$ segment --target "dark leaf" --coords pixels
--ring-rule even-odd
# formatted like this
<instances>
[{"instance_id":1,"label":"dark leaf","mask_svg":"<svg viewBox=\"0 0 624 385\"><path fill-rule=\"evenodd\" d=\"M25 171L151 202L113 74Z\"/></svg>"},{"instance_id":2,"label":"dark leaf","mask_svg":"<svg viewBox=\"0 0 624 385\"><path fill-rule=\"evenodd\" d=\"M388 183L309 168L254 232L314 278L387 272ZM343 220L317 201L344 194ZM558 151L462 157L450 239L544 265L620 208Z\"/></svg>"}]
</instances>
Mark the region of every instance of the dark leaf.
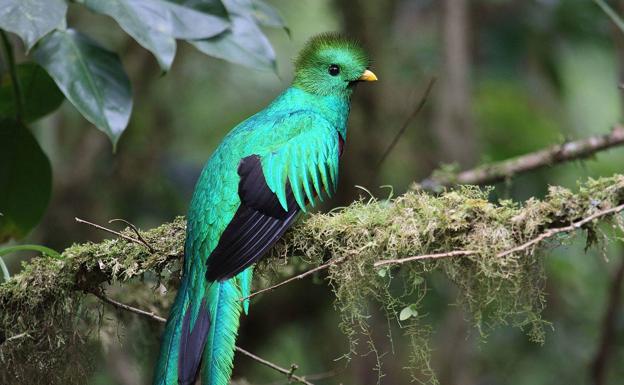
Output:
<instances>
[{"instance_id":1,"label":"dark leaf","mask_svg":"<svg viewBox=\"0 0 624 385\"><path fill-rule=\"evenodd\" d=\"M26 122L31 122L43 117L54 111L61 105L64 100L64 96L50 77L45 70L35 63L30 62L21 64L16 67L19 81L23 96L24 102L22 119ZM13 93L10 75L6 74L0 80L0 121L15 118L16 114L15 102L15 98Z\"/></svg>"},{"instance_id":2,"label":"dark leaf","mask_svg":"<svg viewBox=\"0 0 624 385\"><path fill-rule=\"evenodd\" d=\"M136 41L155 55L161 67L165 71L169 69L175 55L176 46L175 38L184 39L200 39L214 36L222 32L230 25L227 18L216 16L162 0L84 0L85 5L95 12L105 14L114 18L125 31L133 37Z\"/></svg>"},{"instance_id":3,"label":"dark leaf","mask_svg":"<svg viewBox=\"0 0 624 385\"><path fill-rule=\"evenodd\" d=\"M63 0L0 0L0 28L17 34L24 42L28 51L42 37L64 22L67 10L67 3Z\"/></svg>"},{"instance_id":4,"label":"dark leaf","mask_svg":"<svg viewBox=\"0 0 624 385\"><path fill-rule=\"evenodd\" d=\"M87 119L108 135L115 146L119 138L127 126L132 108L132 101L130 83L117 55L103 48L85 36L73 30L57 30L43 38L33 53L34 59L47 70L66 97L80 112Z\"/></svg>"},{"instance_id":5,"label":"dark leaf","mask_svg":"<svg viewBox=\"0 0 624 385\"><path fill-rule=\"evenodd\" d=\"M0 123L0 214L0 243L12 238L22 238L39 222L48 204L51 191L51 167L48 159L31 133L27 128L13 121L5 120Z\"/></svg>"},{"instance_id":6,"label":"dark leaf","mask_svg":"<svg viewBox=\"0 0 624 385\"><path fill-rule=\"evenodd\" d=\"M230 19L232 23L231 29L213 38L194 41L191 42L195 47L206 54L232 62L250 67L276 71L275 53L270 43L257 24L253 16L249 11L252 7L250 0L226 0L224 3L230 15Z\"/></svg>"}]
</instances>

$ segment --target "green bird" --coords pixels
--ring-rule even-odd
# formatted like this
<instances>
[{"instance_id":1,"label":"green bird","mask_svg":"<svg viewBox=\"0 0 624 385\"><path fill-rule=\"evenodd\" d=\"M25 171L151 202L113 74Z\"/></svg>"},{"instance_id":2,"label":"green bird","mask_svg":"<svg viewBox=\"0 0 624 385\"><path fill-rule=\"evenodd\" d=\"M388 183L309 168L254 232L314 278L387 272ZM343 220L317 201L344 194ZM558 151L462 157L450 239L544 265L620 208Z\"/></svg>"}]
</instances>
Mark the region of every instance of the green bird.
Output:
<instances>
[{"instance_id":1,"label":"green bird","mask_svg":"<svg viewBox=\"0 0 624 385\"><path fill-rule=\"evenodd\" d=\"M253 266L275 243L293 223L298 213L307 211L305 206L334 193L337 185L339 160L345 139L352 92L357 82L378 80L368 68L370 60L360 45L337 34L327 33L312 38L302 50L295 63L295 75L292 84L267 107L239 124L226 136L207 162L197 182L188 213L183 277L163 334L159 359L156 366L153 385L194 384L201 371L202 385L227 385L232 372L235 343L241 310L248 313L249 299L241 300L250 294Z\"/></svg>"}]
</instances>

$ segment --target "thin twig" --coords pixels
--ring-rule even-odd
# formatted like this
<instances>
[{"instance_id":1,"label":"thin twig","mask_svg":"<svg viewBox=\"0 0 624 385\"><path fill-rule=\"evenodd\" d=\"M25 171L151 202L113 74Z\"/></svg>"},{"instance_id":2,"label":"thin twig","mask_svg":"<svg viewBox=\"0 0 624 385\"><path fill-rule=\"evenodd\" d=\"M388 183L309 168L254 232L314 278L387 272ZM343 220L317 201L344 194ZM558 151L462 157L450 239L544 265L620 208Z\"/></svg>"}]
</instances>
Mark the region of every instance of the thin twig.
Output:
<instances>
[{"instance_id":1,"label":"thin twig","mask_svg":"<svg viewBox=\"0 0 624 385\"><path fill-rule=\"evenodd\" d=\"M423 108L434 85L436 81L435 77L431 78L425 91L416 107L412 112L407 118L393 139L393 140L386 150L384 152L374 169L379 170L381 166L398 142L401 137L405 132L411 123L413 121Z\"/></svg>"},{"instance_id":2,"label":"thin twig","mask_svg":"<svg viewBox=\"0 0 624 385\"><path fill-rule=\"evenodd\" d=\"M328 268L331 266L341 262L347 258L343 256L332 260L322 265L316 267L312 269L298 275L294 276L279 283L252 293L248 296L241 298L240 301L243 301L251 298L259 294L266 292L271 291L279 287L300 279L304 278L314 273Z\"/></svg>"},{"instance_id":3,"label":"thin twig","mask_svg":"<svg viewBox=\"0 0 624 385\"><path fill-rule=\"evenodd\" d=\"M117 219L113 219L109 220L109 224L114 222L119 221L124 223L132 229L137 236L137 238L142 244L148 248L151 253L156 253L156 251L141 235L139 230L135 225L128 221L120 218L115 218Z\"/></svg>"},{"instance_id":4,"label":"thin twig","mask_svg":"<svg viewBox=\"0 0 624 385\"><path fill-rule=\"evenodd\" d=\"M561 227L549 229L545 231L538 236L520 245L496 254L497 258L502 258L513 253L525 250L539 243L560 233L571 232L576 230L598 218L624 211L624 204L608 209L602 210L569 225ZM392 264L401 264L417 260L436 259L477 254L477 251L465 250L459 250L443 253L422 255L403 258L379 261L374 264L375 267Z\"/></svg>"},{"instance_id":5,"label":"thin twig","mask_svg":"<svg viewBox=\"0 0 624 385\"><path fill-rule=\"evenodd\" d=\"M286 369L280 366L258 356L240 347L235 346L235 350L242 354L247 356L258 362L287 376L289 380L293 380L306 385L314 385L314 384L306 380L305 377L294 375L294 371L299 367L293 363L290 369ZM166 323L166 318L160 316L152 312L150 312L122 303L111 298L105 295L102 289L90 291L90 292L102 301L119 309L131 312L148 318L155 321L163 323Z\"/></svg>"},{"instance_id":6,"label":"thin twig","mask_svg":"<svg viewBox=\"0 0 624 385\"><path fill-rule=\"evenodd\" d=\"M338 375L338 372L332 370L332 371L323 372L319 373L308 374L304 376L303 376L306 380L311 381L320 380L324 380ZM283 380L280 380L269 383L264 385L286 385L292 383L288 380L284 381Z\"/></svg>"},{"instance_id":7,"label":"thin twig","mask_svg":"<svg viewBox=\"0 0 624 385\"><path fill-rule=\"evenodd\" d=\"M291 369L286 369L255 355L252 353L241 348L237 346L235 350L245 355L262 364L279 372L286 375L290 379L306 385L315 385L304 378L306 377L301 377L293 374L293 366L291 366Z\"/></svg>"},{"instance_id":8,"label":"thin twig","mask_svg":"<svg viewBox=\"0 0 624 385\"><path fill-rule=\"evenodd\" d=\"M143 246L147 248L150 252L155 253L154 249L146 242L139 239L128 236L123 234L119 232L105 227L88 221L82 219L75 216L75 220L79 223L83 223L104 231L108 232L129 241Z\"/></svg>"},{"instance_id":9,"label":"thin twig","mask_svg":"<svg viewBox=\"0 0 624 385\"><path fill-rule=\"evenodd\" d=\"M465 256L474 254L478 253L476 251L468 250L458 250L449 252L421 255L403 258L378 261L374 263L374 267L377 267L385 265L404 263L419 260L437 259L448 258L458 256Z\"/></svg>"},{"instance_id":10,"label":"thin twig","mask_svg":"<svg viewBox=\"0 0 624 385\"><path fill-rule=\"evenodd\" d=\"M560 163L589 157L600 151L624 145L624 126L617 125L607 134L591 136L586 138L546 148L514 158L481 166L461 172L456 175L447 176L434 174L421 182L416 186L431 191L438 191L444 187L467 184L472 185L480 185L498 182L519 174Z\"/></svg>"},{"instance_id":11,"label":"thin twig","mask_svg":"<svg viewBox=\"0 0 624 385\"><path fill-rule=\"evenodd\" d=\"M31 337L29 333L27 332L23 332L16 335L14 335L4 340L1 344L4 344L8 342L26 337Z\"/></svg>"},{"instance_id":12,"label":"thin twig","mask_svg":"<svg viewBox=\"0 0 624 385\"><path fill-rule=\"evenodd\" d=\"M23 104L24 100L20 85L16 67L14 55L12 46L7 35L5 31L0 30L0 37L7 62L9 73L11 78L13 93L15 101L15 106L16 118L18 122L21 122L23 115Z\"/></svg>"},{"instance_id":13,"label":"thin twig","mask_svg":"<svg viewBox=\"0 0 624 385\"><path fill-rule=\"evenodd\" d=\"M115 300L105 295L102 289L96 289L88 292L94 295L102 301L111 305L119 309L124 310L138 314L149 318L158 322L165 323L167 319L158 315L153 312L149 312L144 310L133 307Z\"/></svg>"},{"instance_id":14,"label":"thin twig","mask_svg":"<svg viewBox=\"0 0 624 385\"><path fill-rule=\"evenodd\" d=\"M515 252L522 251L547 239L552 237L557 234L565 232L571 232L576 230L598 218L612 214L614 214L624 210L624 204L605 210L599 211L589 216L567 226L549 229L535 238L523 244L498 254L497 257L504 257Z\"/></svg>"}]
</instances>

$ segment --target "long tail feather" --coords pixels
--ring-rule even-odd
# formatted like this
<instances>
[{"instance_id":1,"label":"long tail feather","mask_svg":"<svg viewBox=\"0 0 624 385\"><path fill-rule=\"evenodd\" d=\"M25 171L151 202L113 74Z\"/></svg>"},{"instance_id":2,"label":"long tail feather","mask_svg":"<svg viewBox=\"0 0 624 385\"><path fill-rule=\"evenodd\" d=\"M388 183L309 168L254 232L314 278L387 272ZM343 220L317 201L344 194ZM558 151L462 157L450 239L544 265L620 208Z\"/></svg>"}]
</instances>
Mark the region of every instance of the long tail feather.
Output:
<instances>
[{"instance_id":1,"label":"long tail feather","mask_svg":"<svg viewBox=\"0 0 624 385\"><path fill-rule=\"evenodd\" d=\"M161 340L161 346L160 355L154 373L153 385L178 385L178 364L180 337L182 332L183 318L184 311L187 306L187 280L183 279L171 309Z\"/></svg>"},{"instance_id":2,"label":"long tail feather","mask_svg":"<svg viewBox=\"0 0 624 385\"><path fill-rule=\"evenodd\" d=\"M185 276L179 289L168 319L162 339L160 356L155 371L153 385L193 385L197 378L203 352L211 322L207 303L204 297L205 287L196 284L194 288L189 282L189 278Z\"/></svg>"},{"instance_id":3,"label":"long tail feather","mask_svg":"<svg viewBox=\"0 0 624 385\"><path fill-rule=\"evenodd\" d=\"M242 294L237 284L237 278L232 278L228 280L213 283L208 292L208 302L210 303L211 327L204 350L202 382L203 385L228 385L232 370L235 344L239 323L239 318L242 306L240 299Z\"/></svg>"}]
</instances>

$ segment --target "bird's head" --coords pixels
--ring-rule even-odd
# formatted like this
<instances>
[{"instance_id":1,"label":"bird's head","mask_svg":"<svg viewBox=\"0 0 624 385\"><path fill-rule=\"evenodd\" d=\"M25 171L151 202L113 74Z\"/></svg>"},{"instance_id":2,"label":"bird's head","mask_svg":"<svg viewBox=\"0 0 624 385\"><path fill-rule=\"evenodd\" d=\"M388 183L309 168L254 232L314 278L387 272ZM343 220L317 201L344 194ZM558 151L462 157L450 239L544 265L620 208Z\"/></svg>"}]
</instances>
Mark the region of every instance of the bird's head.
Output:
<instances>
[{"instance_id":1,"label":"bird's head","mask_svg":"<svg viewBox=\"0 0 624 385\"><path fill-rule=\"evenodd\" d=\"M313 37L303 48L295 62L295 72L294 85L310 93L321 95L349 95L352 91L353 85L361 81L374 81L378 80L373 72L367 69L370 62L368 56L361 45L336 33L326 33Z\"/></svg>"}]
</instances>

